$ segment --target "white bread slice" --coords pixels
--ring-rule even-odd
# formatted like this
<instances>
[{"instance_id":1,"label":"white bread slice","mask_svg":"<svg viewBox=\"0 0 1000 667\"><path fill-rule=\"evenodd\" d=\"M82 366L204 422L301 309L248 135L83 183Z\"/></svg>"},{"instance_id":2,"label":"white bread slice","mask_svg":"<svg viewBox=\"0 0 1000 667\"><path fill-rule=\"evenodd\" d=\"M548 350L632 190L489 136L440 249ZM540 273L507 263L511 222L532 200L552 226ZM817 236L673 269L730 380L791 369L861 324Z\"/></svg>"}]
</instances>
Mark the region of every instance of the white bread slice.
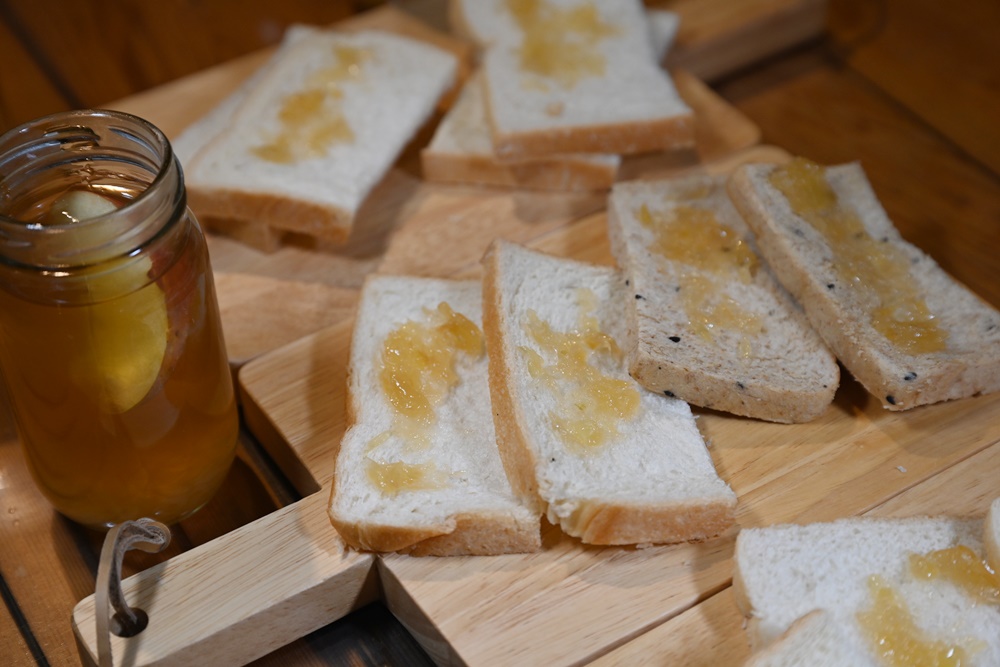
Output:
<instances>
[{"instance_id":1,"label":"white bread slice","mask_svg":"<svg viewBox=\"0 0 1000 667\"><path fill-rule=\"evenodd\" d=\"M531 39L525 39L526 34L505 0L465 0L460 11L471 25L492 25L483 63L487 105L496 154L503 159L565 153L606 153L629 154L694 146L692 113L677 93L668 75L659 67L650 38L650 30L642 4L636 0L608 0L598 3L575 0L547 0L537 5L538 15L557 18ZM538 62L529 57L523 69L522 50L527 40L532 48L541 45ZM592 22L563 18L573 12L590 14ZM581 34L571 30L582 23L595 29ZM523 23L527 25L543 25L529 17Z\"/></svg>"},{"instance_id":2,"label":"white bread slice","mask_svg":"<svg viewBox=\"0 0 1000 667\"><path fill-rule=\"evenodd\" d=\"M485 258L484 299L484 332L490 352L490 385L500 452L515 492L542 504L551 522L570 535L592 544L642 544L704 539L716 536L732 524L737 497L719 477L686 402L643 391L627 374L623 360L602 346L589 356L589 364L633 394L639 405L633 417L610 420L613 431L602 444L567 445L556 425L561 417L574 426L592 414L574 390L557 380L554 388L535 372L533 356L550 366L556 362L556 352L546 348L528 331L533 313L557 332L584 334L581 318L594 317L600 332L614 340L623 340L626 290L622 276L615 270L552 257L498 239Z\"/></svg>"},{"instance_id":3,"label":"white bread slice","mask_svg":"<svg viewBox=\"0 0 1000 667\"><path fill-rule=\"evenodd\" d=\"M959 643L974 653L974 664L1000 665L1000 606L982 602L947 580L919 578L910 571L909 556L964 545L983 558L982 521L941 517L916 517L903 519L856 518L806 525L781 525L740 531L735 548L733 586L738 605L748 618L747 628L754 647L767 646L804 615L821 608L828 616L827 622L836 624L847 655L871 654L870 641L863 633L863 622L858 616L874 607L870 579L879 576L900 598L926 639Z\"/></svg>"},{"instance_id":4,"label":"white bread slice","mask_svg":"<svg viewBox=\"0 0 1000 667\"><path fill-rule=\"evenodd\" d=\"M438 48L376 30L352 34L319 31L297 38L289 47L280 49L230 118L225 129L187 166L187 185L194 209L209 217L245 220L336 241L346 240L358 207L415 133L431 115L439 98L450 86L458 66L455 57Z\"/></svg>"},{"instance_id":5,"label":"white bread slice","mask_svg":"<svg viewBox=\"0 0 1000 667\"><path fill-rule=\"evenodd\" d=\"M598 154L557 155L514 161L500 161L496 158L485 110L482 83L478 75L473 75L465 85L455 104L439 125L431 142L421 153L423 175L426 180L434 182L483 185L561 191L596 190L610 188L615 180L621 159L618 155Z\"/></svg>"},{"instance_id":6,"label":"white bread slice","mask_svg":"<svg viewBox=\"0 0 1000 667\"><path fill-rule=\"evenodd\" d=\"M607 189L615 182L622 157L612 154L556 154L516 160L501 160L496 156L485 107L483 85L478 74L468 80L455 104L439 125L429 146L421 152L424 179L434 182L481 185L557 191L573 191ZM653 50L657 61L662 61L674 39L679 25L679 16L672 11L649 9L647 13Z\"/></svg>"},{"instance_id":7,"label":"white bread slice","mask_svg":"<svg viewBox=\"0 0 1000 667\"><path fill-rule=\"evenodd\" d=\"M540 548L540 515L516 500L501 463L494 433L488 387L486 355L457 354L453 365L458 381L434 409L435 418L426 441L415 440L393 429L398 417L380 382L386 338L406 322L434 323L432 312L443 302L478 327L481 314L481 286L479 281L451 281L416 277L370 276L364 284L353 334L348 369L348 429L339 446L329 512L331 521L346 542L357 549L406 552L415 555L484 555L533 551ZM380 486L378 473L395 464L424 474L425 488L388 488Z\"/></svg>"},{"instance_id":8,"label":"white bread slice","mask_svg":"<svg viewBox=\"0 0 1000 667\"><path fill-rule=\"evenodd\" d=\"M609 198L608 229L613 253L632 290L627 300L629 373L649 390L675 396L690 403L749 417L780 422L802 422L815 418L829 406L839 383L838 363L803 315L757 257L751 234L725 194L725 178L705 175L676 179L625 182L615 185ZM690 244L699 241L705 245L691 253ZM708 285L707 294L699 294L699 285ZM734 313L728 321L722 312Z\"/></svg>"},{"instance_id":9,"label":"white bread slice","mask_svg":"<svg viewBox=\"0 0 1000 667\"><path fill-rule=\"evenodd\" d=\"M743 667L878 667L872 656L859 650L849 642L845 632L831 617L829 613L822 610L814 610L794 622L785 633L770 645L752 655Z\"/></svg>"},{"instance_id":10,"label":"white bread slice","mask_svg":"<svg viewBox=\"0 0 1000 667\"><path fill-rule=\"evenodd\" d=\"M815 228L792 210L785 195L770 182L770 176L777 166L763 164L743 166L735 172L728 187L735 205L755 233L759 248L776 276L803 307L809 320L846 368L889 410L904 410L927 404L1000 390L1000 313L938 267L932 258L902 238L879 203L859 163L825 168L825 179L841 206L855 212L869 237L904 257L910 285L914 287L947 337L944 350L910 354L877 331L872 322L872 312L879 302L840 278L838 268L842 259Z\"/></svg>"}]
</instances>

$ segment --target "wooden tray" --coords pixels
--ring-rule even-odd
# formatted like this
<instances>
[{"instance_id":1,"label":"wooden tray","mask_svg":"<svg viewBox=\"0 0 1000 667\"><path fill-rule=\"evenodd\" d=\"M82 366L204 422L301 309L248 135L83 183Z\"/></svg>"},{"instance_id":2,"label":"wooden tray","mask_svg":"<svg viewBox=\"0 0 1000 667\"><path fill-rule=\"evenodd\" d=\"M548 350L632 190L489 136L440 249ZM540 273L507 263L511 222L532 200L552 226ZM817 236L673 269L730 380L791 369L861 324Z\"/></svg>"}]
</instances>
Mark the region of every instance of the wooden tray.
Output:
<instances>
[{"instance_id":1,"label":"wooden tray","mask_svg":"<svg viewBox=\"0 0 1000 667\"><path fill-rule=\"evenodd\" d=\"M130 599L150 613L153 624L135 639L115 639L116 664L221 660L228 664L250 661L381 596L436 661L448 664L538 664L627 663L666 656L736 665L747 654L739 617L728 592L733 534L705 544L640 549L587 547L551 528L544 533L544 550L538 554L489 558L416 559L397 555L377 557L347 551L324 515L335 446L344 429L344 371L351 328L350 313L362 276L371 271L450 276L477 275L481 253L497 235L556 254L608 264L603 195L558 195L429 185L417 179L410 155L381 185L346 248L335 250L291 246L267 256L220 236L210 239L213 261L220 274L220 301L238 312L244 299L261 299L255 306L275 320L264 329L279 329L295 315L265 305L260 280L272 287L273 300L308 307L325 298L342 321L276 350L278 337L251 345L239 360L248 360L238 376L247 423L306 499L126 581ZM983 512L995 492L1000 466L1000 424L995 420L1000 396L981 397L899 414L886 412L848 377L832 407L814 423L790 426L750 421L707 411L697 411L718 470L740 496L739 528L781 521L813 521L874 511L903 514L921 511ZM677 84L699 115L699 153L694 160L642 165L647 174L666 174L692 169L725 172L741 161L783 159L780 149L757 146L759 131L694 77L680 71ZM242 81L265 57L256 54L114 106L146 116L172 136ZM79 604L72 617L84 656L94 656L92 597ZM406 30L412 23L396 9L384 9L360 17L355 24ZM759 32L779 14L816 12L818 2L749 2L748 7L771 9ZM231 342L262 328L259 320L229 321L225 332ZM313 285L333 290L291 299L289 285ZM305 328L319 328L329 322L310 322Z\"/></svg>"}]
</instances>

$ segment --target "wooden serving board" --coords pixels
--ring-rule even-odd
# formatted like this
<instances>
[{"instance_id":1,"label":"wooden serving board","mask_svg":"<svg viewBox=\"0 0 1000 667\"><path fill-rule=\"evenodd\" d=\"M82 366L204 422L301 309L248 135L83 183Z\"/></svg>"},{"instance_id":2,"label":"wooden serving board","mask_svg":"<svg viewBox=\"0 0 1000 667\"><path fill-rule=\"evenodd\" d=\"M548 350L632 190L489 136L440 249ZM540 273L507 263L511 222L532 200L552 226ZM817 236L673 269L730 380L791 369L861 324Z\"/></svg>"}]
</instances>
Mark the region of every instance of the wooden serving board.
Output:
<instances>
[{"instance_id":1,"label":"wooden serving board","mask_svg":"<svg viewBox=\"0 0 1000 667\"><path fill-rule=\"evenodd\" d=\"M538 554L477 558L414 558L395 554L378 557L379 576L385 602L436 660L444 664L584 664L639 636L624 661L693 648L686 638L696 627L710 644L705 660L734 666L746 652L740 615L726 592L731 580L732 534L706 543L641 549L588 547L550 527L544 532L544 549ZM895 497L920 499L912 511L985 512L1000 480L1000 424L996 419L1000 395L986 396L899 413L889 413L849 377L845 377L834 404L814 423L795 425L769 424L698 409L699 423L721 476L731 484L739 497L738 528L789 521L806 522L863 514L875 508L907 507ZM345 367L351 324L346 322L251 362L239 374L248 424L276 457L299 462L290 469L301 488L325 486L332 474L333 449L344 431ZM602 212L524 241L532 247L593 262L611 263ZM747 159L774 152L760 148L743 155ZM666 645L655 638L664 632L671 638ZM724 649L733 660L717 660Z\"/></svg>"}]
</instances>

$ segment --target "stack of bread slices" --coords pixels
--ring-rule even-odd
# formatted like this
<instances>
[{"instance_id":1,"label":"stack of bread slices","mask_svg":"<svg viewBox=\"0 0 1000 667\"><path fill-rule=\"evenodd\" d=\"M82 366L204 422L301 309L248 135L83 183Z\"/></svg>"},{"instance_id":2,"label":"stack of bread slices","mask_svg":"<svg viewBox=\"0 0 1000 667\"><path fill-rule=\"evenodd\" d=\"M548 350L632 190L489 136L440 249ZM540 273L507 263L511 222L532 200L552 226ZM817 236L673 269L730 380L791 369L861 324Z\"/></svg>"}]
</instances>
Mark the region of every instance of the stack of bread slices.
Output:
<instances>
[{"instance_id":1,"label":"stack of bread slices","mask_svg":"<svg viewBox=\"0 0 1000 667\"><path fill-rule=\"evenodd\" d=\"M692 112L678 94L669 75L659 66L678 29L678 15L664 10L644 10L641 3L630 0L585 3L556 1L517 3L504 0L453 0L450 5L452 26L481 50L481 68L465 85L457 103L444 118L430 144L421 153L424 176L428 181L562 191L607 189L616 181L623 155L691 149L694 144Z\"/></svg>"}]
</instances>

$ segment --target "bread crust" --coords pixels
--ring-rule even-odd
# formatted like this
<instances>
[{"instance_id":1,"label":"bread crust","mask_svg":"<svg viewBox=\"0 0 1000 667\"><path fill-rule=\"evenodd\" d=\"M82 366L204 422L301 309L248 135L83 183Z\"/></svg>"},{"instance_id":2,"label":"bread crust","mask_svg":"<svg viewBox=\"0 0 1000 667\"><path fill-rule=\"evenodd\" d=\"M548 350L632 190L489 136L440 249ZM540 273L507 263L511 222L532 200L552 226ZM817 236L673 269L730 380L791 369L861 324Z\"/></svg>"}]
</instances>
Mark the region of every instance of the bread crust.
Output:
<instances>
[{"instance_id":1,"label":"bread crust","mask_svg":"<svg viewBox=\"0 0 1000 667\"><path fill-rule=\"evenodd\" d=\"M495 242L488 250L484 258L483 299L483 331L489 355L489 384L497 442L502 463L516 495L537 512L542 513L544 505L539 496L536 476L537 458L527 439L527 419L519 407L522 402L511 395L511 383L506 380L512 375L510 355L514 353L504 343L502 306L504 297L496 283L499 276L498 255Z\"/></svg>"},{"instance_id":2,"label":"bread crust","mask_svg":"<svg viewBox=\"0 0 1000 667\"><path fill-rule=\"evenodd\" d=\"M585 191L609 189L615 181L617 170L610 165L600 165L570 156L532 159L518 162L501 163L489 156L474 154L447 153L424 149L421 153L422 168L424 179L431 182L458 184L470 184L554 191Z\"/></svg>"},{"instance_id":3,"label":"bread crust","mask_svg":"<svg viewBox=\"0 0 1000 667\"><path fill-rule=\"evenodd\" d=\"M803 307L810 322L853 376L889 410L896 411L1000 390L1000 313L945 273L926 255L900 238L894 228L887 242L896 244L912 260L913 270L927 272L939 287L941 301L970 301L974 303L976 320L993 322L983 327L980 346L957 353L945 352L911 355L896 348L869 324L868 315L840 300L820 273L824 269L803 262L794 249L795 241L781 230L772 206L757 189L751 170L769 167L748 165L737 169L727 185L734 204L754 231L762 254L779 280ZM844 166L837 169L858 168L853 166Z\"/></svg>"},{"instance_id":4,"label":"bread crust","mask_svg":"<svg viewBox=\"0 0 1000 667\"><path fill-rule=\"evenodd\" d=\"M689 113L666 118L609 124L540 129L532 131L506 132L499 130L488 111L488 116L492 131L495 151L501 160L520 159L556 154L589 153L607 153L627 155L658 151L669 151L695 148L695 140L693 115ZM487 85L487 96L491 94Z\"/></svg>"},{"instance_id":5,"label":"bread crust","mask_svg":"<svg viewBox=\"0 0 1000 667\"><path fill-rule=\"evenodd\" d=\"M735 519L736 500L734 496L730 502L713 499L692 499L682 502L658 504L634 504L625 502L615 503L602 500L591 500L582 502L572 516L559 522L564 531L581 539L583 543L605 545L619 545L665 543L706 540L718 536L731 526Z\"/></svg>"},{"instance_id":6,"label":"bread crust","mask_svg":"<svg viewBox=\"0 0 1000 667\"><path fill-rule=\"evenodd\" d=\"M336 243L345 242L349 236L353 218L351 213L340 208L327 206L306 200L265 192L203 187L192 183L188 188L189 204L198 214L207 217L245 222L309 235Z\"/></svg>"}]
</instances>

